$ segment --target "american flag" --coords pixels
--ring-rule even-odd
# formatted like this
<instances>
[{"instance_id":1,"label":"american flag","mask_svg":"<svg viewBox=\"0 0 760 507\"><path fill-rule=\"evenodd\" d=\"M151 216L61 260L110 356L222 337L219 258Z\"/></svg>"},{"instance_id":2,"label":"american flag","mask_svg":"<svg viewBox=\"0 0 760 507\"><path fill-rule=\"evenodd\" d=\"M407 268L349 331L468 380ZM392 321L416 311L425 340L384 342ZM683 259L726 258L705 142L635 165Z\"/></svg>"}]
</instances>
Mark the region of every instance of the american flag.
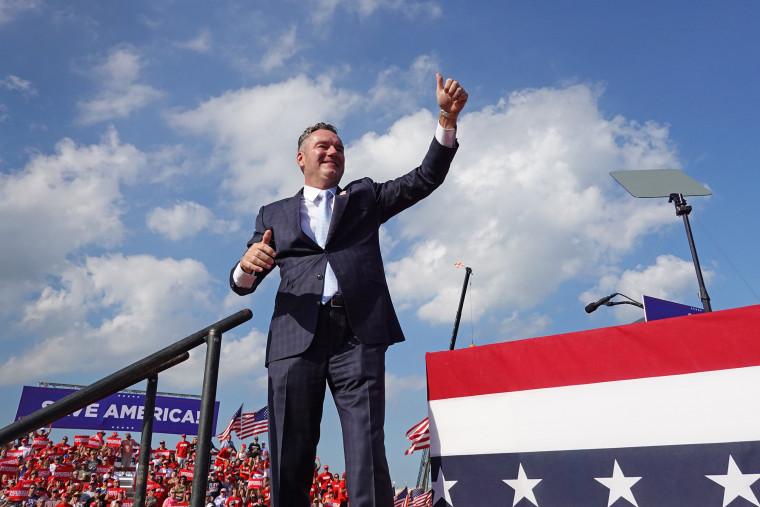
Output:
<instances>
[{"instance_id":1,"label":"american flag","mask_svg":"<svg viewBox=\"0 0 760 507\"><path fill-rule=\"evenodd\" d=\"M432 507L432 490L424 492L422 488L415 488L410 491L407 502L407 507Z\"/></svg>"},{"instance_id":2,"label":"american flag","mask_svg":"<svg viewBox=\"0 0 760 507\"><path fill-rule=\"evenodd\" d=\"M246 413L242 415L242 419L240 423L240 428L236 431L238 438L243 439L248 438L257 434L268 432L268 407L265 407L254 413Z\"/></svg>"},{"instance_id":3,"label":"american flag","mask_svg":"<svg viewBox=\"0 0 760 507\"><path fill-rule=\"evenodd\" d=\"M229 439L232 431L238 432L240 428L240 423L243 406L242 403L240 407L233 416L228 426L224 431L224 432L217 437L221 443Z\"/></svg>"},{"instance_id":4,"label":"american flag","mask_svg":"<svg viewBox=\"0 0 760 507\"><path fill-rule=\"evenodd\" d=\"M406 487L394 496L394 507L403 507L405 506L405 502L408 495L408 488Z\"/></svg>"},{"instance_id":5,"label":"american flag","mask_svg":"<svg viewBox=\"0 0 760 507\"><path fill-rule=\"evenodd\" d=\"M436 507L460 505L533 507L574 506L740 507L760 504L760 411L755 400L760 399L760 305L749 307L429 354L426 358L431 441L431 473Z\"/></svg>"},{"instance_id":6,"label":"american flag","mask_svg":"<svg viewBox=\"0 0 760 507\"><path fill-rule=\"evenodd\" d=\"M411 446L406 450L405 455L409 455L415 451L427 448L430 446L429 423L429 419L425 417L425 419L408 430L406 434L407 439L411 440L412 442Z\"/></svg>"}]
</instances>

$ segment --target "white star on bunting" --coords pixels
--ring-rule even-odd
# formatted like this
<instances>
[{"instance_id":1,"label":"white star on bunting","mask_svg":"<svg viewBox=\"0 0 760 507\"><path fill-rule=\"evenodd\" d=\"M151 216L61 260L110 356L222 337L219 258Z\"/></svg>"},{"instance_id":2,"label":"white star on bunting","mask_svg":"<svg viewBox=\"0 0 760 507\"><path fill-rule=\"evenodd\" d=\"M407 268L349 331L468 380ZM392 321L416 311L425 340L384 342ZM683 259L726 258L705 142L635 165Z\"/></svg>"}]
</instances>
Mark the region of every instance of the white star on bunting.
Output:
<instances>
[{"instance_id":1,"label":"white star on bunting","mask_svg":"<svg viewBox=\"0 0 760 507\"><path fill-rule=\"evenodd\" d=\"M450 489L458 482L455 480L449 481L445 480L444 474L442 469L439 469L438 478L435 482L433 486L434 492L434 496L438 499L442 498L445 499L446 505L454 506L450 495ZM443 495L438 494L443 491ZM436 504L438 503L436 500Z\"/></svg>"},{"instance_id":2,"label":"white star on bunting","mask_svg":"<svg viewBox=\"0 0 760 507\"><path fill-rule=\"evenodd\" d=\"M639 507L630 488L639 481L642 477L626 477L623 473L616 459L614 464L612 477L606 478L594 478L599 482L609 489L608 507L612 506L614 502L621 498L625 499L633 505Z\"/></svg>"},{"instance_id":3,"label":"white star on bunting","mask_svg":"<svg viewBox=\"0 0 760 507\"><path fill-rule=\"evenodd\" d=\"M522 499L525 498L531 502L537 507L539 507L532 489L543 479L531 479L527 477L521 463L520 464L517 479L506 479L502 481L515 490L513 505L513 507Z\"/></svg>"},{"instance_id":4,"label":"white star on bunting","mask_svg":"<svg viewBox=\"0 0 760 507\"><path fill-rule=\"evenodd\" d=\"M723 507L725 507L738 497L742 497L756 506L760 507L760 504L751 489L750 486L760 478L760 474L743 474L730 454L728 464L728 469L726 475L706 475L706 477L724 487L724 492Z\"/></svg>"}]
</instances>

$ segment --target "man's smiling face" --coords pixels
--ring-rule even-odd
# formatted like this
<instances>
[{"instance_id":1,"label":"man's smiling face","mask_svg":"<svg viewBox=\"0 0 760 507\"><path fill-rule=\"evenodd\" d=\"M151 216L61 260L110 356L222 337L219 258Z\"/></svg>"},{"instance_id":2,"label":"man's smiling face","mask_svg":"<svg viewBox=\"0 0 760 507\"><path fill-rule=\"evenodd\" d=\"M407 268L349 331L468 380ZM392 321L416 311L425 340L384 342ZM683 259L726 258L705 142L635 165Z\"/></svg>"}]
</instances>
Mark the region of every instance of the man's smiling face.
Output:
<instances>
[{"instance_id":1,"label":"man's smiling face","mask_svg":"<svg viewBox=\"0 0 760 507\"><path fill-rule=\"evenodd\" d=\"M306 185L321 189L325 189L337 186L343 174L345 161L343 144L339 136L328 130L318 130L313 132L304 141L297 155L297 162L303 171Z\"/></svg>"}]
</instances>

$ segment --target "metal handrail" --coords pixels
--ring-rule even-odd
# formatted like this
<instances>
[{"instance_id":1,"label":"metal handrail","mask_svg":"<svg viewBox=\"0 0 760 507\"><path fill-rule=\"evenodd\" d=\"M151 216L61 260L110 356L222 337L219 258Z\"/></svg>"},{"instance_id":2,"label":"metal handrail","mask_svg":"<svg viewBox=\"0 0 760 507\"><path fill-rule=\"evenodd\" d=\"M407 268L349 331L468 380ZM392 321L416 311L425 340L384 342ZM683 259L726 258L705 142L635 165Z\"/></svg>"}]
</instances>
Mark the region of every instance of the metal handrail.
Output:
<instances>
[{"instance_id":1,"label":"metal handrail","mask_svg":"<svg viewBox=\"0 0 760 507\"><path fill-rule=\"evenodd\" d=\"M146 379L154 379L158 373L184 361L189 357L189 351L207 342L207 352L199 426L199 441L196 453L200 459L195 465L193 477L193 493L206 490L208 475L211 432L222 334L251 319L253 313L248 309L244 309L182 339L100 380L0 429L0 442L10 442L87 406ZM135 507L143 507L145 498L145 487L147 480L147 466L139 468L136 487ZM152 434L153 410L144 411L143 431ZM150 439L147 446L143 437L140 453L139 463L146 463L150 452ZM205 495L192 494L190 507L200 507L204 505Z\"/></svg>"}]
</instances>

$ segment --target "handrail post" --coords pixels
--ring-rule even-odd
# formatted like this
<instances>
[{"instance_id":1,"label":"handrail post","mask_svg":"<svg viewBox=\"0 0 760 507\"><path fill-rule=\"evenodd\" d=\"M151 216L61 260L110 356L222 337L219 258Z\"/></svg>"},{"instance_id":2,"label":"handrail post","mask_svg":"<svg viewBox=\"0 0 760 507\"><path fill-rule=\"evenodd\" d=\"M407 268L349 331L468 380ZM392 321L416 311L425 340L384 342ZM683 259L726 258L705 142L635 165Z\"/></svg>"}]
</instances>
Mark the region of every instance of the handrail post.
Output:
<instances>
[{"instance_id":1,"label":"handrail post","mask_svg":"<svg viewBox=\"0 0 760 507\"><path fill-rule=\"evenodd\" d=\"M147 379L140 447L139 458L134 489L134 507L145 507L148 472L152 442L153 426L157 389L158 375L153 375Z\"/></svg>"},{"instance_id":2,"label":"handrail post","mask_svg":"<svg viewBox=\"0 0 760 507\"><path fill-rule=\"evenodd\" d=\"M201 402L201 412L198 429L198 441L196 449L196 458L194 470L190 507L203 507L205 503L205 496L207 487L210 462L210 457L212 430L220 357L222 334L215 329L211 329L208 333L206 340L207 344L207 350Z\"/></svg>"}]
</instances>

